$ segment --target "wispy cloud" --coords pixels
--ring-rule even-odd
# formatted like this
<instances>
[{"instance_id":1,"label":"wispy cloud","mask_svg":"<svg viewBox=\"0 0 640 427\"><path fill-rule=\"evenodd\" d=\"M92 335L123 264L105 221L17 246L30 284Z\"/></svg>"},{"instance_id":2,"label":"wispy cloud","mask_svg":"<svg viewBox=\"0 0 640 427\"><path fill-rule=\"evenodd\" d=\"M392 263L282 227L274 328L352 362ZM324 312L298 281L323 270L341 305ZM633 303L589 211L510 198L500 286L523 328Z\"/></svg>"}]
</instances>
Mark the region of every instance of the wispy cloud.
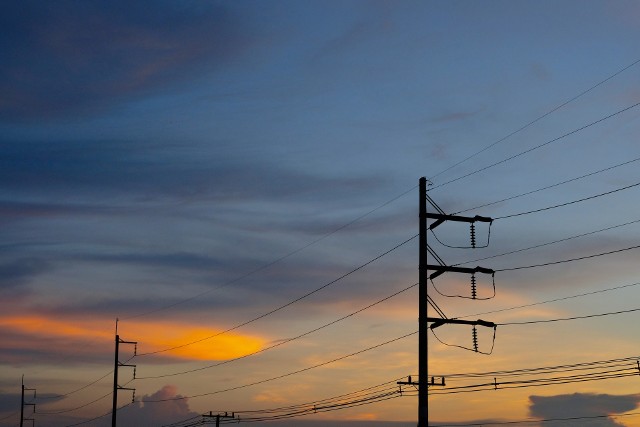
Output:
<instances>
[{"instance_id":1,"label":"wispy cloud","mask_svg":"<svg viewBox=\"0 0 640 427\"><path fill-rule=\"evenodd\" d=\"M227 61L240 53L250 42L246 32L242 32L242 25L230 9L218 3L203 4L144 1L133 4L123 1L110 2L88 1L81 4L65 1L49 4L35 1L3 3L0 9L0 24L3 30L0 40L3 67L0 73L0 90L4 94L0 103L0 118L7 120L18 119L38 119L99 110L134 95L143 94L184 81L199 74L219 68Z\"/></svg>"}]
</instances>

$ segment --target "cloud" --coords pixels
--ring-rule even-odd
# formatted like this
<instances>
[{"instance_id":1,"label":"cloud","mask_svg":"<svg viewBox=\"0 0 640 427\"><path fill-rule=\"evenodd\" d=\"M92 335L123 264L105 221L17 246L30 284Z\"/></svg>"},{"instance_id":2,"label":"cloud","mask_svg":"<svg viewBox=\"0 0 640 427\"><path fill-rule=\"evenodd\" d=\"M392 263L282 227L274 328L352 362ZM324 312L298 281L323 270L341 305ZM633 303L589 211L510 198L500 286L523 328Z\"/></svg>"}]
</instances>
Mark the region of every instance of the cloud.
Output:
<instances>
[{"instance_id":1,"label":"cloud","mask_svg":"<svg viewBox=\"0 0 640 427\"><path fill-rule=\"evenodd\" d=\"M190 418L201 415L190 410L189 406L188 399L170 400L152 403L148 401L152 401L182 397L177 392L177 387L173 385L166 385L153 394L144 396L130 405L119 410L117 414L118 425L125 427L136 427L143 426L164 425ZM104 421L102 425L107 425Z\"/></svg>"},{"instance_id":2,"label":"cloud","mask_svg":"<svg viewBox=\"0 0 640 427\"><path fill-rule=\"evenodd\" d=\"M28 360L47 360L60 359L57 363L72 363L77 360L101 360L112 351L114 337L111 332L104 329L105 324L104 320L96 319L90 320L64 319L60 316L48 317L37 315L0 316L0 337L3 343L3 352L0 362L9 363ZM139 321L134 324L126 324L120 327L121 333L130 340L134 339L139 342L138 347L142 352L162 351L156 358L205 361L226 360L255 352L262 348L266 341L258 337L241 335L237 333L227 333L212 339L208 338L220 334L221 330L183 322L167 322ZM196 344L185 346L184 344L193 342ZM170 347L171 351L163 351Z\"/></svg>"},{"instance_id":3,"label":"cloud","mask_svg":"<svg viewBox=\"0 0 640 427\"><path fill-rule=\"evenodd\" d=\"M94 197L99 191L102 203L115 195L127 195L148 200L159 196L201 201L214 200L218 201L277 200L294 197L316 198L323 193L333 198L337 195L350 196L371 186L372 177L329 178L299 171L275 162L262 159L234 159L215 153L215 144L202 147L198 150L177 148L173 146L136 144L125 141L10 141L0 141L0 181L6 194L22 193L41 196L63 191L72 208L84 212L109 212L101 203L91 209L86 199L79 205L72 204L74 197ZM46 210L47 204L36 210L23 200L11 202L5 195L3 203L5 216L21 208L33 214L59 213L62 207L58 204L53 210ZM388 182L377 177L374 182L385 184Z\"/></svg>"},{"instance_id":4,"label":"cloud","mask_svg":"<svg viewBox=\"0 0 640 427\"><path fill-rule=\"evenodd\" d=\"M640 395L617 395L582 393L548 396L537 396L533 395L529 397L530 403L529 409L531 416L545 419L575 417L598 417L619 414L636 409L640 401ZM609 418L597 418L592 420L580 420L572 421L576 424L563 424L566 425L585 425L602 427L613 426L624 426Z\"/></svg>"},{"instance_id":5,"label":"cloud","mask_svg":"<svg viewBox=\"0 0 640 427\"><path fill-rule=\"evenodd\" d=\"M41 258L31 257L21 258L0 264L0 290L12 289L28 283L30 279L51 270L52 268L51 264Z\"/></svg>"},{"instance_id":6,"label":"cloud","mask_svg":"<svg viewBox=\"0 0 640 427\"><path fill-rule=\"evenodd\" d=\"M244 50L250 44L248 35L231 10L219 3L151 1L140 1L133 4L122 0L106 3L99 1L85 1L80 5L71 1L62 1L51 4L32 0L21 2L3 2L0 8L0 24L3 29L0 39L2 68L0 72L0 91L3 95L0 105L0 119L10 120L39 119L64 115L70 112L88 112L112 105L124 98L156 90L162 85L169 85L189 80L198 75L220 67Z\"/></svg>"}]
</instances>

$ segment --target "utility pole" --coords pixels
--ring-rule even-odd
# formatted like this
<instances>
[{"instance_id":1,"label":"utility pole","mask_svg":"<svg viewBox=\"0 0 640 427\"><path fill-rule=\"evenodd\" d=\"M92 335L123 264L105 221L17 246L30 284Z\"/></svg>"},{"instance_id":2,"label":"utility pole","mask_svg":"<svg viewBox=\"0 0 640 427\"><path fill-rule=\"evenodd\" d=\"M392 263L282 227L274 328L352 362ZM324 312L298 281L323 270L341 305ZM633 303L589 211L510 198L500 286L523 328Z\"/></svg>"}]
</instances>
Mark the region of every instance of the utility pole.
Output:
<instances>
[{"instance_id":1,"label":"utility pole","mask_svg":"<svg viewBox=\"0 0 640 427\"><path fill-rule=\"evenodd\" d=\"M133 377L135 380L135 371L136 365L121 363L119 360L119 344L131 344L135 345L134 350L134 357L136 356L137 350L137 342L125 341L120 339L117 329L118 319L116 319L115 351L114 370L113 400L112 409L112 427L116 427L117 404L118 402L117 394L118 390L129 390L133 391L132 403L135 399L135 388L131 388L121 387L118 383L118 367L134 367L134 372Z\"/></svg>"},{"instance_id":2,"label":"utility pole","mask_svg":"<svg viewBox=\"0 0 640 427\"><path fill-rule=\"evenodd\" d=\"M419 178L419 286L419 310L419 341L418 345L419 354L418 373L420 382L418 396L418 427L428 427L428 330L428 319L427 265L428 261L427 244L427 181L425 177Z\"/></svg>"},{"instance_id":3,"label":"utility pole","mask_svg":"<svg viewBox=\"0 0 640 427\"><path fill-rule=\"evenodd\" d=\"M33 391L33 399L37 398L36 397L36 389L25 388L24 381L24 375L22 376L21 399L21 408L20 423L20 427L23 427L25 421L31 421L33 426L35 422L34 418L30 418L24 419L24 406L33 406L33 412L35 415L35 411L36 403L25 403L25 391Z\"/></svg>"},{"instance_id":4,"label":"utility pole","mask_svg":"<svg viewBox=\"0 0 640 427\"><path fill-rule=\"evenodd\" d=\"M204 414L202 415L203 419L206 418L215 418L216 426L217 427L221 426L220 425L220 420L223 419L235 419L235 414L232 412L230 416L226 411L224 414L217 413L219 414L213 415L212 411L210 411L209 414Z\"/></svg>"},{"instance_id":5,"label":"utility pole","mask_svg":"<svg viewBox=\"0 0 640 427\"><path fill-rule=\"evenodd\" d=\"M468 217L445 214L427 194L427 179L423 176L419 181L419 310L419 358L418 369L419 378L417 383L412 381L410 376L406 382L398 382L399 386L406 385L418 386L418 427L428 427L428 386L445 386L445 379L441 378L441 383L436 383L434 378L429 379L428 368L428 330L447 324L461 324L474 326L474 347L477 352L477 339L475 333L475 326L496 327L494 323L481 320L472 321L456 319L448 319L434 301L428 295L428 281L448 271L472 274L472 296L475 300L475 273L494 274L493 270L481 267L469 268L446 266L428 245L427 238L427 233L446 221L466 222L471 224L471 245L475 249L475 222L493 222L491 218L478 216ZM428 317L428 308L430 304L441 317ZM436 258L440 265L428 265L428 253ZM438 213L427 213L427 200L431 203ZM436 220L428 227L428 219ZM428 277L428 270L436 271Z\"/></svg>"}]
</instances>

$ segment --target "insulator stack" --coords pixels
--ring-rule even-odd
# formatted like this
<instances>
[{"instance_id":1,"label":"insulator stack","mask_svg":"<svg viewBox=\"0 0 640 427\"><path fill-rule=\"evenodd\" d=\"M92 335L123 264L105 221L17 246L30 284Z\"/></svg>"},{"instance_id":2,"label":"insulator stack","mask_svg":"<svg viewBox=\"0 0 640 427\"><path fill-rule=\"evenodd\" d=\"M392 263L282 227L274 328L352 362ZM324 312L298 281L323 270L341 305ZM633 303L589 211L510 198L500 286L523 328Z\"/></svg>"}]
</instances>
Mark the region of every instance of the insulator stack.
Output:
<instances>
[{"instance_id":1,"label":"insulator stack","mask_svg":"<svg viewBox=\"0 0 640 427\"><path fill-rule=\"evenodd\" d=\"M477 291L476 280L475 274L472 274L471 277L471 297L472 299L476 299L477 295Z\"/></svg>"},{"instance_id":2,"label":"insulator stack","mask_svg":"<svg viewBox=\"0 0 640 427\"><path fill-rule=\"evenodd\" d=\"M477 329L475 325L474 324L472 331L473 349L476 352L478 352L478 342Z\"/></svg>"},{"instance_id":3,"label":"insulator stack","mask_svg":"<svg viewBox=\"0 0 640 427\"><path fill-rule=\"evenodd\" d=\"M472 222L470 225L470 236L471 246L472 248L476 248L476 241L475 228L475 224Z\"/></svg>"}]
</instances>

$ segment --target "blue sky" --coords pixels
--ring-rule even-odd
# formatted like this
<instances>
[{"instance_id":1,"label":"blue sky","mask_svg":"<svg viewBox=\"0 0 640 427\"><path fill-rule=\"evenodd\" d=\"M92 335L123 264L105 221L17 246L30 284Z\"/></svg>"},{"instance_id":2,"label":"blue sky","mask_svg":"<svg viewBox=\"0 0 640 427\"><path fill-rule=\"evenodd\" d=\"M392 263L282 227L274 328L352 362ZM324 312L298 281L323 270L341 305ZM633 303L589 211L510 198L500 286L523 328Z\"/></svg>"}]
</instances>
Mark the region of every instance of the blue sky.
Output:
<instances>
[{"instance_id":1,"label":"blue sky","mask_svg":"<svg viewBox=\"0 0 640 427\"><path fill-rule=\"evenodd\" d=\"M139 353L157 353L136 357L138 402L122 410L122 423L133 425L140 419L175 421L209 411L258 410L317 401L417 374L417 336L417 326L417 238L417 182L424 175L434 182L429 194L446 211L499 218L492 224L490 247L476 250L448 248L429 236L429 243L448 264L465 263L496 269L496 297L486 302L447 298L428 290L449 317L476 315L497 323L563 318L636 309L636 249L579 261L518 270L511 269L626 249L638 245L638 134L640 5L632 1L486 1L273 1L4 2L0 7L0 226L0 425L16 425L21 377L39 393L37 424L68 426L109 412L115 322L123 339L139 342ZM637 354L634 312L591 319L498 327L492 356L482 355L431 341L429 360L433 374L501 371L626 358ZM633 413L640 402L632 379L622 378L507 390L431 396L431 421L443 424L557 418L559 405L567 416L611 415L591 421L597 426L640 425ZM417 398L404 396L379 403L306 417L320 423L415 423ZM451 246L467 246L469 228L447 223L436 230L437 238ZM470 346L471 330L448 325L437 336L448 344ZM468 278L446 274L435 283L442 293L468 292ZM502 218L626 188L614 193L538 213ZM493 340L489 331L480 331L480 349L488 351ZM207 367L257 350L261 353L214 367ZM491 283L482 277L479 294L491 294ZM532 304L595 291L599 293L537 305ZM488 227L478 225L479 241L487 238ZM189 399L143 403L179 395ZM163 351L205 338L178 351ZM298 370L303 372L253 385ZM368 348L366 352L322 365ZM84 425L102 425L108 417Z\"/></svg>"}]
</instances>

